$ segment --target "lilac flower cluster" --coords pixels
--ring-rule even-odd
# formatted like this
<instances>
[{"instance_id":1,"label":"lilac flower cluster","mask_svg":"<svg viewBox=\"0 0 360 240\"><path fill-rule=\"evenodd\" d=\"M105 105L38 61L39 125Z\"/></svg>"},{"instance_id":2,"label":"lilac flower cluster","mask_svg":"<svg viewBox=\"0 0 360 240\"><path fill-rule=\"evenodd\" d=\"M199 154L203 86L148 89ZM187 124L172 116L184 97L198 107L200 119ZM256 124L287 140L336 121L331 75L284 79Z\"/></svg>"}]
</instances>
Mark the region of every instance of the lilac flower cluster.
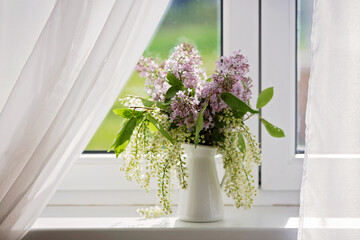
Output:
<instances>
[{"instance_id":1,"label":"lilac flower cluster","mask_svg":"<svg viewBox=\"0 0 360 240\"><path fill-rule=\"evenodd\" d=\"M158 101L163 101L166 93L170 86L167 82L166 76L169 71L173 73L177 78L181 80L186 88L195 88L198 84L198 83L206 78L206 74L202 66L201 56L199 54L197 49L192 44L184 42L176 47L174 51L170 56L169 59L159 64L157 63L157 59L147 58L142 57L136 66L136 70L140 76L146 78L145 85L146 91L153 100Z\"/></svg>"},{"instance_id":2,"label":"lilac flower cluster","mask_svg":"<svg viewBox=\"0 0 360 240\"><path fill-rule=\"evenodd\" d=\"M171 120L179 127L185 126L189 129L193 128L195 125L197 117L205 103L199 99L197 94L200 90L207 77L202 65L202 61L197 49L192 44L184 42L176 47L174 52L165 63L165 69L172 72L176 77L182 81L186 89L183 91L179 91L173 99L171 106Z\"/></svg>"},{"instance_id":3,"label":"lilac flower cluster","mask_svg":"<svg viewBox=\"0 0 360 240\"><path fill-rule=\"evenodd\" d=\"M157 64L158 59L146 58L142 57L139 61L135 69L139 73L140 77L146 78L145 83L145 88L150 97L155 101L164 101L166 91L167 91L170 86L167 82L166 79L167 72L164 70L163 65L165 64Z\"/></svg>"},{"instance_id":4,"label":"lilac flower cluster","mask_svg":"<svg viewBox=\"0 0 360 240\"><path fill-rule=\"evenodd\" d=\"M223 56L216 63L217 68L214 74L211 75L212 80L204 89L202 93L203 97L210 96L210 101L209 105L211 109L211 114L214 115L222 111L223 109L228 108L226 104L220 99L220 94L225 92L229 92L233 94L245 102L249 101L251 97L251 92L252 82L251 78L246 76L249 71L249 65L247 59L238 51L233 53L233 56L227 57Z\"/></svg>"},{"instance_id":5,"label":"lilac flower cluster","mask_svg":"<svg viewBox=\"0 0 360 240\"><path fill-rule=\"evenodd\" d=\"M195 126L196 120L200 111L201 111L200 106L200 102L197 98L189 96L186 91L179 91L174 98L174 99L171 104L171 114L170 116L172 120L177 126L181 127L185 125L189 128L190 127Z\"/></svg>"},{"instance_id":6,"label":"lilac flower cluster","mask_svg":"<svg viewBox=\"0 0 360 240\"><path fill-rule=\"evenodd\" d=\"M206 81L207 77L205 72L202 67L202 63L200 55L194 45L185 42L177 46L169 59L159 64L151 58L141 58L136 68L141 77L146 77L145 83L147 92L154 101L164 101L166 92L170 87L167 81L166 76L169 71L173 73L183 84L185 88L177 93L171 100L170 111L170 117L172 122L180 127L185 126L192 132L195 126L196 120L203 106L207 103L209 104L204 113L204 129L208 129L214 127L214 116L229 107L220 98L221 93L230 92L245 102L248 102L251 97L252 80L246 76L249 71L249 65L247 59L238 51L229 57L222 57L216 63L217 70L211 76L211 81Z\"/></svg>"},{"instance_id":7,"label":"lilac flower cluster","mask_svg":"<svg viewBox=\"0 0 360 240\"><path fill-rule=\"evenodd\" d=\"M195 48L193 44L187 43L185 42L175 47L175 51L174 51L169 58L165 63L165 71L171 71L177 78L181 80L186 88L194 88L197 86L198 82L206 78L206 74L204 70L201 66L202 66L202 61L197 49Z\"/></svg>"}]
</instances>

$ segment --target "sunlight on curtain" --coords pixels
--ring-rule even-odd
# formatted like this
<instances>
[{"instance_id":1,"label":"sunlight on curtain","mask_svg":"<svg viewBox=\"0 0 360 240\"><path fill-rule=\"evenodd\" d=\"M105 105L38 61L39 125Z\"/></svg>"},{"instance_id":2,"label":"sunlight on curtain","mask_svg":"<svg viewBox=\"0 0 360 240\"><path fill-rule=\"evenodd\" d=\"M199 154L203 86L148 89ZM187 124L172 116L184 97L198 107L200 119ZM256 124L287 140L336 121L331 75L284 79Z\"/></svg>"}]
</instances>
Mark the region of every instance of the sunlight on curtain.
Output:
<instances>
[{"instance_id":1,"label":"sunlight on curtain","mask_svg":"<svg viewBox=\"0 0 360 240\"><path fill-rule=\"evenodd\" d=\"M306 149L303 180L301 194L300 222L298 240L347 240L360 239L360 128L360 22L360 1L354 0L340 1L316 0L314 6L312 37L312 60L307 111Z\"/></svg>"},{"instance_id":2,"label":"sunlight on curtain","mask_svg":"<svg viewBox=\"0 0 360 240\"><path fill-rule=\"evenodd\" d=\"M10 93L36 42L55 4L55 0L33 0L29 1L17 0L0 0L0 80L0 115ZM28 10L36 7L37 11L30 11Z\"/></svg>"},{"instance_id":3,"label":"sunlight on curtain","mask_svg":"<svg viewBox=\"0 0 360 240\"><path fill-rule=\"evenodd\" d=\"M31 37L34 46L28 58L24 61L25 54L16 69L11 78L17 80L5 104L0 117L0 240L20 239L26 233L48 202L64 175L81 153L104 118L119 92L126 82L151 38L166 8L168 1L160 0L136 0L132 1L122 0L86 0L82 1L66 0L58 0L51 13L44 13L40 18L28 19L28 15L24 15L26 20L35 21L44 26L39 37ZM10 7L2 11L10 17L1 28L0 36L7 37L6 32L12 30L11 11L18 11L6 1L2 1L0 7ZM51 11L51 7L30 6L23 0L25 11ZM19 38L12 47L11 43L9 48L15 48L20 42ZM13 56L10 50L7 54L17 59L17 55ZM49 17L44 25L44 18L47 14ZM35 36L40 31L34 31Z\"/></svg>"}]
</instances>

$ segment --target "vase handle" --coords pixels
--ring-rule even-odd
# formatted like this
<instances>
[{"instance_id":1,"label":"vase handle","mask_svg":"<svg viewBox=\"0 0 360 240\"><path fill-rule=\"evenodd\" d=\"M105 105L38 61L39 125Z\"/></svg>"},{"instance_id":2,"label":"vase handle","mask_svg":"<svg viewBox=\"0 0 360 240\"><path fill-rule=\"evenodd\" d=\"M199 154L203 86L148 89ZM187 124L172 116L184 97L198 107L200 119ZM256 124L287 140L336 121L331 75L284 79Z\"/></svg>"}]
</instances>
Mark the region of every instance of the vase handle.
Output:
<instances>
[{"instance_id":1,"label":"vase handle","mask_svg":"<svg viewBox=\"0 0 360 240\"><path fill-rule=\"evenodd\" d=\"M227 171L225 169L225 172L220 184L220 188L223 189L223 184L224 186L225 179L227 175Z\"/></svg>"}]
</instances>

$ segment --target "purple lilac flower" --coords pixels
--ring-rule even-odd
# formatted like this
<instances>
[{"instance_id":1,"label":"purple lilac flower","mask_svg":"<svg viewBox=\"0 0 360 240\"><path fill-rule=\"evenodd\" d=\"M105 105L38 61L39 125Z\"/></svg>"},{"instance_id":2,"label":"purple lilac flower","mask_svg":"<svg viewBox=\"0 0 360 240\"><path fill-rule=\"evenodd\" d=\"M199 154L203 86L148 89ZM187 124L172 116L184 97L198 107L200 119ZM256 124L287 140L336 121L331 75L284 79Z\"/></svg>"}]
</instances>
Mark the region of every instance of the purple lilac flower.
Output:
<instances>
[{"instance_id":1,"label":"purple lilac flower","mask_svg":"<svg viewBox=\"0 0 360 240\"><path fill-rule=\"evenodd\" d=\"M151 97L156 101L163 101L166 93L170 86L167 82L166 75L170 71L179 79L181 80L186 88L195 88L199 82L206 78L206 74L203 68L201 68L202 64L201 57L193 44L184 42L176 47L174 52L170 56L168 60L160 64L157 64L157 59L153 60L152 58L141 58L136 67L136 70L140 76L146 78L145 84L145 88L150 97Z\"/></svg>"},{"instance_id":2,"label":"purple lilac flower","mask_svg":"<svg viewBox=\"0 0 360 240\"><path fill-rule=\"evenodd\" d=\"M189 96L186 91L179 91L174 98L174 99L171 104L171 111L172 111L170 116L173 121L176 125L180 127L185 126L190 129L191 128L196 125L195 124L196 120L200 111L199 108L199 101L194 97Z\"/></svg>"},{"instance_id":3,"label":"purple lilac flower","mask_svg":"<svg viewBox=\"0 0 360 240\"><path fill-rule=\"evenodd\" d=\"M170 86L167 82L166 79L167 72L163 68L163 64L157 64L158 59L153 60L152 58L146 58L142 57L139 61L135 69L139 73L140 77L146 77L145 84L145 88L150 97L155 101L164 101L164 97L166 92Z\"/></svg>"},{"instance_id":4,"label":"purple lilac flower","mask_svg":"<svg viewBox=\"0 0 360 240\"><path fill-rule=\"evenodd\" d=\"M199 55L198 51L193 44L187 43L185 42L175 47L175 51L174 51L169 58L165 63L165 71L171 71L177 78L181 80L186 88L195 88L198 82L206 78L206 74L203 68L201 68L202 64L201 56Z\"/></svg>"},{"instance_id":5,"label":"purple lilac flower","mask_svg":"<svg viewBox=\"0 0 360 240\"><path fill-rule=\"evenodd\" d=\"M211 76L213 81L205 86L202 93L203 97L210 96L210 101L211 114L214 115L219 112L220 112L225 108L228 106L220 99L220 94L225 92L229 92L240 98L242 101L247 102L251 99L251 94L252 80L245 75L249 72L249 65L247 59L242 55L240 51L236 51L233 56L227 57L221 57L221 59L216 62L217 71Z\"/></svg>"},{"instance_id":6,"label":"purple lilac flower","mask_svg":"<svg viewBox=\"0 0 360 240\"><path fill-rule=\"evenodd\" d=\"M168 59L162 63L158 64L157 59L147 58L141 58L136 68L141 77L145 77L146 89L149 95L156 101L164 101L164 97L170 86L167 82L166 75L169 70L182 81L186 89L177 92L170 106L170 118L179 127L185 126L190 130L194 129L198 115L207 101L209 105L204 114L204 129L208 129L214 126L214 115L229 107L220 98L221 93L230 92L245 102L248 102L251 97L252 80L246 76L249 71L249 65L247 59L238 51L229 57L223 57L215 63L217 68L215 72L211 77L212 81L206 81L206 72L201 68L202 64L201 58L196 48L191 43L183 43L174 48L175 50ZM192 92L195 88L195 94Z\"/></svg>"}]
</instances>

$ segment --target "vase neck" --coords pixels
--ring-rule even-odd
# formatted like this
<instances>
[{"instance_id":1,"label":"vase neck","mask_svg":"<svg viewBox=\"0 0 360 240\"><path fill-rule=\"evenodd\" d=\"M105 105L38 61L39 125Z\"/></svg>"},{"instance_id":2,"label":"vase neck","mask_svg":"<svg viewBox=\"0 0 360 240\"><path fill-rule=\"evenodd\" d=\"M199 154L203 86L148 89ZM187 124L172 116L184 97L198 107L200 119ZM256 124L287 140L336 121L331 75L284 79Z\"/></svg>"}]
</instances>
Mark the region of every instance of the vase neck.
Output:
<instances>
[{"instance_id":1,"label":"vase neck","mask_svg":"<svg viewBox=\"0 0 360 240\"><path fill-rule=\"evenodd\" d=\"M195 145L191 144L184 144L182 145L188 158L193 159L214 159L217 152L217 151L216 147L214 147L199 145L195 148Z\"/></svg>"}]
</instances>

